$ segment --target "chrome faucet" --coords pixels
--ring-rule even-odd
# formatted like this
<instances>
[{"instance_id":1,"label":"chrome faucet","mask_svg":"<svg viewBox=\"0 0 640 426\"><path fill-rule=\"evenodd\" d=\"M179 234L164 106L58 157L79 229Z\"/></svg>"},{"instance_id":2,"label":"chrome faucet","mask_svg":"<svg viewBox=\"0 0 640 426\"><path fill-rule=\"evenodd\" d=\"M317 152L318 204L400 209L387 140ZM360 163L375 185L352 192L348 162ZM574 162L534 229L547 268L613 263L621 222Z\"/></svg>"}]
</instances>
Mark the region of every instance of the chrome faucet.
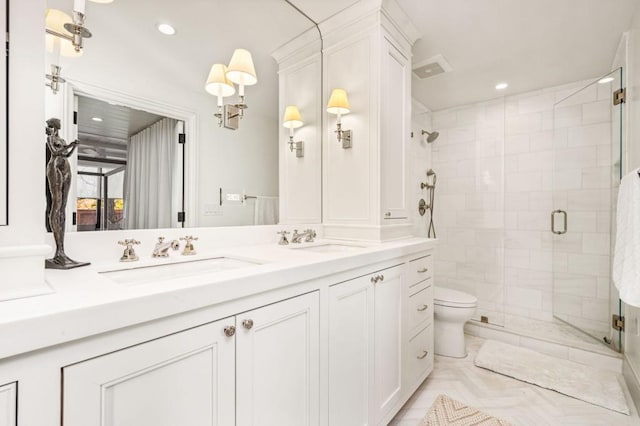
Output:
<instances>
[{"instance_id":1,"label":"chrome faucet","mask_svg":"<svg viewBox=\"0 0 640 426\"><path fill-rule=\"evenodd\" d=\"M169 252L168 252L171 247L174 251L178 250L179 246L179 240L172 240L168 242L164 242L165 238L163 237L159 237L155 247L152 254L152 257L169 257Z\"/></svg>"},{"instance_id":2,"label":"chrome faucet","mask_svg":"<svg viewBox=\"0 0 640 426\"><path fill-rule=\"evenodd\" d=\"M301 243L302 238L305 237L305 242L313 242L315 237L316 237L316 232L312 229L308 229L301 232L303 233L298 233L298 230L294 230L294 232L291 238L291 243Z\"/></svg>"},{"instance_id":3,"label":"chrome faucet","mask_svg":"<svg viewBox=\"0 0 640 426\"><path fill-rule=\"evenodd\" d=\"M137 245L141 242L134 239L126 239L122 241L118 241L118 244L125 246L124 251L120 259L121 262L128 262L137 261L138 257L135 252L133 245Z\"/></svg>"}]
</instances>

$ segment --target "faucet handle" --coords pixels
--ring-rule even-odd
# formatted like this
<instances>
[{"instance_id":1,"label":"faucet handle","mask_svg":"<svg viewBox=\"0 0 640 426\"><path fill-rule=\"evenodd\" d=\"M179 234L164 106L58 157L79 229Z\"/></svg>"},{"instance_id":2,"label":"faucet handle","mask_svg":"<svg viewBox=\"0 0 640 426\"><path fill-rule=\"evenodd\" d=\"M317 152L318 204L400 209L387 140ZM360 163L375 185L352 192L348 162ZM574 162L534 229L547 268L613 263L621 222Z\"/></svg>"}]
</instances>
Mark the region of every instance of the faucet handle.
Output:
<instances>
[{"instance_id":1,"label":"faucet handle","mask_svg":"<svg viewBox=\"0 0 640 426\"><path fill-rule=\"evenodd\" d=\"M317 235L315 230L308 228L305 232L307 235L305 239L305 242L314 242L314 239L316 236Z\"/></svg>"},{"instance_id":2,"label":"faucet handle","mask_svg":"<svg viewBox=\"0 0 640 426\"><path fill-rule=\"evenodd\" d=\"M289 243L289 242L286 235L290 234L290 232L284 230L276 233L282 236L281 237L280 240L278 244L281 245L288 245Z\"/></svg>"},{"instance_id":3,"label":"faucet handle","mask_svg":"<svg viewBox=\"0 0 640 426\"><path fill-rule=\"evenodd\" d=\"M121 262L127 262L136 261L139 259L134 250L133 245L139 245L141 242L134 239L126 239L118 242L118 244L125 246L124 252L120 259Z\"/></svg>"},{"instance_id":4,"label":"faucet handle","mask_svg":"<svg viewBox=\"0 0 640 426\"><path fill-rule=\"evenodd\" d=\"M182 241L185 241L185 246L182 252L182 255L195 255L196 251L194 247L192 242L198 240L198 237L188 236L184 236L186 237L182 237L178 238Z\"/></svg>"},{"instance_id":5,"label":"faucet handle","mask_svg":"<svg viewBox=\"0 0 640 426\"><path fill-rule=\"evenodd\" d=\"M160 236L159 238L158 236L158 240L157 244L162 244L164 242L165 238L164 236Z\"/></svg>"}]
</instances>

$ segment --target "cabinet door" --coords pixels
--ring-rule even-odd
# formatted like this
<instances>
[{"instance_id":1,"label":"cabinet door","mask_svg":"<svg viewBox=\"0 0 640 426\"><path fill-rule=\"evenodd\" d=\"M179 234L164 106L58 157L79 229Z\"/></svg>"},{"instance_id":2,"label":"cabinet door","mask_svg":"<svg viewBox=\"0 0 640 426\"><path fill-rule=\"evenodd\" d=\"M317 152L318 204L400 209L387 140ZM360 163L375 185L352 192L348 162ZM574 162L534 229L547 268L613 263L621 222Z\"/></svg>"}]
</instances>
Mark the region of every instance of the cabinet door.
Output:
<instances>
[{"instance_id":1,"label":"cabinet door","mask_svg":"<svg viewBox=\"0 0 640 426\"><path fill-rule=\"evenodd\" d=\"M123 426L142 425L165 426L185 425L194 426L233 425L235 412L234 363L234 337L225 336L224 326L234 325L234 319L227 319L201 326L63 368L63 425L68 426Z\"/></svg>"},{"instance_id":2,"label":"cabinet door","mask_svg":"<svg viewBox=\"0 0 640 426\"><path fill-rule=\"evenodd\" d=\"M374 383L375 395L375 418L377 422L400 401L401 393L402 372L401 368L402 360L402 291L403 265L393 267L377 273L384 278L375 284L375 294L374 323L375 327Z\"/></svg>"},{"instance_id":3,"label":"cabinet door","mask_svg":"<svg viewBox=\"0 0 640 426\"><path fill-rule=\"evenodd\" d=\"M387 220L400 219L406 219L408 215L406 179L406 147L410 125L410 82L409 60L385 38L383 56L383 79L381 95L381 107L383 111L381 122L381 145L380 149L381 167L381 203L383 219Z\"/></svg>"},{"instance_id":4,"label":"cabinet door","mask_svg":"<svg viewBox=\"0 0 640 426\"><path fill-rule=\"evenodd\" d=\"M0 426L16 426L17 412L17 383L11 383L0 387Z\"/></svg>"},{"instance_id":5,"label":"cabinet door","mask_svg":"<svg viewBox=\"0 0 640 426\"><path fill-rule=\"evenodd\" d=\"M370 424L369 419L373 390L374 288L369 275L331 286L329 290L329 358L329 425L360 426Z\"/></svg>"},{"instance_id":6,"label":"cabinet door","mask_svg":"<svg viewBox=\"0 0 640 426\"><path fill-rule=\"evenodd\" d=\"M318 291L269 305L237 316L238 328L236 336L237 352L236 378L237 394L237 422L238 426L253 425L319 425L319 302Z\"/></svg>"}]
</instances>

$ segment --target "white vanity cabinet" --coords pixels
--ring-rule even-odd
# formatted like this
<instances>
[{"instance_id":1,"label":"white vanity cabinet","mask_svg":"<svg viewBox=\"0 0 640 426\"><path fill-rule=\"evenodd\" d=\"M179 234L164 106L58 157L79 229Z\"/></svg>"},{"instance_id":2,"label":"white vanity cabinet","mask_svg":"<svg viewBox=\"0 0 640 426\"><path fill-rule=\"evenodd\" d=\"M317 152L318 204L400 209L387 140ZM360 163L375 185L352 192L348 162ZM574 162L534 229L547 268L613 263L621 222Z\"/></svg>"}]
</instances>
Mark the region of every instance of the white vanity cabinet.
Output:
<instances>
[{"instance_id":1,"label":"white vanity cabinet","mask_svg":"<svg viewBox=\"0 0 640 426\"><path fill-rule=\"evenodd\" d=\"M406 279L404 285L404 303L405 307L403 344L406 349L404 353L403 387L407 393L413 393L433 369L434 352L433 347L433 325L434 317L433 294L433 252L429 251L410 257L405 265Z\"/></svg>"},{"instance_id":2,"label":"white vanity cabinet","mask_svg":"<svg viewBox=\"0 0 640 426\"><path fill-rule=\"evenodd\" d=\"M284 424L314 425L318 423L319 361L319 314L318 293L314 292L286 300L85 361L63 368L63 424L67 426L118 425L190 426Z\"/></svg>"},{"instance_id":3,"label":"white vanity cabinet","mask_svg":"<svg viewBox=\"0 0 640 426\"><path fill-rule=\"evenodd\" d=\"M235 338L224 333L234 326L235 318L228 318L141 344L63 368L63 425L68 426L106 426L145 425L164 426L187 425L233 425L235 417Z\"/></svg>"},{"instance_id":4,"label":"white vanity cabinet","mask_svg":"<svg viewBox=\"0 0 640 426\"><path fill-rule=\"evenodd\" d=\"M16 426L17 414L17 384L16 382L0 386L0 426Z\"/></svg>"},{"instance_id":5,"label":"white vanity cabinet","mask_svg":"<svg viewBox=\"0 0 640 426\"><path fill-rule=\"evenodd\" d=\"M329 425L357 425L378 424L389 411L400 402L402 379L402 322L403 266L402 264L331 286L329 290Z\"/></svg>"},{"instance_id":6,"label":"white vanity cabinet","mask_svg":"<svg viewBox=\"0 0 640 426\"><path fill-rule=\"evenodd\" d=\"M238 325L236 335L236 407L237 425L306 425L319 425L319 352L319 334L320 324L318 291L253 310L237 316Z\"/></svg>"}]
</instances>

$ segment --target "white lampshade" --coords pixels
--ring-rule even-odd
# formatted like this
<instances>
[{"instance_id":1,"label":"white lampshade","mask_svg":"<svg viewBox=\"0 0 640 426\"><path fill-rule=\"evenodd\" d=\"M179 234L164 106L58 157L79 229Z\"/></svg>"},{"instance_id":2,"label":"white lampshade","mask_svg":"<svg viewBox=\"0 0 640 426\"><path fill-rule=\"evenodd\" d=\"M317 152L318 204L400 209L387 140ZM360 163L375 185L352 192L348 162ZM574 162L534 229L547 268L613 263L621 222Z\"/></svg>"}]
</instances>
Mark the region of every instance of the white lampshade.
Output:
<instances>
[{"instance_id":1,"label":"white lampshade","mask_svg":"<svg viewBox=\"0 0 640 426\"><path fill-rule=\"evenodd\" d=\"M350 108L348 100L346 91L343 89L333 89L327 107L327 112L334 114L346 114L350 112Z\"/></svg>"},{"instance_id":2,"label":"white lampshade","mask_svg":"<svg viewBox=\"0 0 640 426\"><path fill-rule=\"evenodd\" d=\"M72 23L72 18L65 13L57 9L46 9L46 28L60 34L66 35L70 35L68 31L64 28L64 23ZM83 53L83 49L76 53L76 51L70 40L64 39L50 34L46 34L45 41L47 50L52 53L54 50L55 39L58 38L60 45L60 54L65 57L80 57Z\"/></svg>"},{"instance_id":3,"label":"white lampshade","mask_svg":"<svg viewBox=\"0 0 640 426\"><path fill-rule=\"evenodd\" d=\"M205 87L206 91L214 96L223 97L232 96L235 92L235 88L231 82L226 77L226 66L223 64L214 64L211 68Z\"/></svg>"},{"instance_id":4,"label":"white lampshade","mask_svg":"<svg viewBox=\"0 0 640 426\"><path fill-rule=\"evenodd\" d=\"M228 79L237 84L247 86L253 85L257 83L257 78L251 54L250 52L244 49L236 49L233 54L228 66L227 75L226 73Z\"/></svg>"},{"instance_id":5,"label":"white lampshade","mask_svg":"<svg viewBox=\"0 0 640 426\"><path fill-rule=\"evenodd\" d=\"M285 110L283 121L283 126L290 129L295 129L300 127L304 124L297 106L287 106Z\"/></svg>"}]
</instances>

